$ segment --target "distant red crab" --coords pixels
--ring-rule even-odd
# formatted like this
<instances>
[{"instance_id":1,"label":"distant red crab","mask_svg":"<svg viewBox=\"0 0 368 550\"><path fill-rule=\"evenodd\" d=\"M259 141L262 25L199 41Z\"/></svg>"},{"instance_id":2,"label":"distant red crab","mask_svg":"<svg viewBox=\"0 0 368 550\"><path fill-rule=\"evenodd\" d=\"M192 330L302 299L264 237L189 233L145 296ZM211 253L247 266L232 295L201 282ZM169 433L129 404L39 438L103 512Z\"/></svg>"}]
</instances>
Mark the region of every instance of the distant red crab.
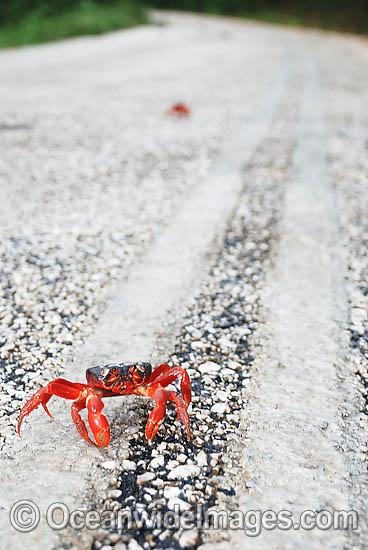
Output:
<instances>
[{"instance_id":1,"label":"distant red crab","mask_svg":"<svg viewBox=\"0 0 368 550\"><path fill-rule=\"evenodd\" d=\"M75 383L59 378L52 381L46 386L38 390L21 409L17 427L19 436L22 422L25 416L41 404L48 415L53 418L46 405L53 394L74 401L71 408L72 418L81 437L91 444L97 447L106 447L110 439L110 431L107 419L101 412L104 406L101 398L133 394L151 397L156 405L150 414L146 426L146 436L148 440L153 439L159 428L166 411L166 405L169 400L175 402L178 416L186 428L188 441L191 435L187 410L191 400L191 386L189 376L185 369L162 364L156 367L152 373L152 364L145 362L136 363L121 363L95 367L87 369L86 374L87 384ZM179 397L175 391L164 389L171 383L181 376L181 391L185 402ZM83 408L87 408L88 414L88 422L94 436L96 443L90 439L86 426L79 413Z\"/></svg>"},{"instance_id":2,"label":"distant red crab","mask_svg":"<svg viewBox=\"0 0 368 550\"><path fill-rule=\"evenodd\" d=\"M189 117L191 113L189 106L183 103L176 103L170 107L168 111L169 116L170 115L175 115L181 117Z\"/></svg>"}]
</instances>

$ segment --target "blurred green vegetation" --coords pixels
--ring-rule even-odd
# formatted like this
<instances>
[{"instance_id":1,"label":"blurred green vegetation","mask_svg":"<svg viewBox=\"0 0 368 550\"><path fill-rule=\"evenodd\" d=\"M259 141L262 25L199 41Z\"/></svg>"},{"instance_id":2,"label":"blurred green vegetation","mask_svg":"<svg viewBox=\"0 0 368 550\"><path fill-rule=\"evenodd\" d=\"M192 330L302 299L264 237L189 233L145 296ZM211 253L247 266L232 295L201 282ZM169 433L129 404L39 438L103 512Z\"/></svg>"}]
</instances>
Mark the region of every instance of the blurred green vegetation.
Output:
<instances>
[{"instance_id":1,"label":"blurred green vegetation","mask_svg":"<svg viewBox=\"0 0 368 550\"><path fill-rule=\"evenodd\" d=\"M126 28L147 22L146 9L142 4L133 0L117 0L113 1L93 0L44 0L10 0L5 4L0 0L0 47L10 47L56 40L76 36L90 34L98 34L114 30Z\"/></svg>"},{"instance_id":2,"label":"blurred green vegetation","mask_svg":"<svg viewBox=\"0 0 368 550\"><path fill-rule=\"evenodd\" d=\"M271 22L279 22L296 25L304 25L323 28L363 33L368 34L368 0L362 0L314 0L150 0L156 8L197 11L212 14L224 14L259 19Z\"/></svg>"},{"instance_id":3,"label":"blurred green vegetation","mask_svg":"<svg viewBox=\"0 0 368 550\"><path fill-rule=\"evenodd\" d=\"M330 0L248 0L0 0L0 47L5 47L30 44L86 34L95 34L128 27L147 22L145 1L150 7L201 12L211 14L221 14L247 17L272 22L279 22L296 25L303 25L368 34L368 0Z\"/></svg>"}]
</instances>

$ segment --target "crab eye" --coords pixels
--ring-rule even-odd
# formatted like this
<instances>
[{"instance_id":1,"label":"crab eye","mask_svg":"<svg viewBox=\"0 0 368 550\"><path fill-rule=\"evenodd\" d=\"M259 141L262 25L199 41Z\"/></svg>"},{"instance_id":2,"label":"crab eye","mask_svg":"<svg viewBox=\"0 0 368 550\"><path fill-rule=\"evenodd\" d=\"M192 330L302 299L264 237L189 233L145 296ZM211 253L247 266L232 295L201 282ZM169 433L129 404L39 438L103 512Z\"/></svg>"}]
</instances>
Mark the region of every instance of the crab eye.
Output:
<instances>
[{"instance_id":1,"label":"crab eye","mask_svg":"<svg viewBox=\"0 0 368 550\"><path fill-rule=\"evenodd\" d=\"M113 368L105 367L101 372L103 379L104 377L105 382L113 382L117 377L119 373L119 371L117 367Z\"/></svg>"},{"instance_id":2,"label":"crab eye","mask_svg":"<svg viewBox=\"0 0 368 550\"><path fill-rule=\"evenodd\" d=\"M137 365L132 365L129 370L129 371L135 382L139 383L143 380L145 373L144 369L139 365L135 364Z\"/></svg>"}]
</instances>

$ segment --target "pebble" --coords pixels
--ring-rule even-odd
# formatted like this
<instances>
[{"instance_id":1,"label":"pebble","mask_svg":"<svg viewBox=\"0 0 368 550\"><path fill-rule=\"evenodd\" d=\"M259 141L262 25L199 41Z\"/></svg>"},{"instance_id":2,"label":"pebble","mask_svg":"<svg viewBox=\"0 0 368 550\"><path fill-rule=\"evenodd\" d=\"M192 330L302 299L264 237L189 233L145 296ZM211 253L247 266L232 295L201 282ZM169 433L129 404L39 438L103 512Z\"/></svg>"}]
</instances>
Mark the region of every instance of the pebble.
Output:
<instances>
[{"instance_id":1,"label":"pebble","mask_svg":"<svg viewBox=\"0 0 368 550\"><path fill-rule=\"evenodd\" d=\"M191 477L195 477L199 475L200 471L199 467L194 465L180 465L175 468L169 472L168 477L168 479L186 479Z\"/></svg>"},{"instance_id":2,"label":"pebble","mask_svg":"<svg viewBox=\"0 0 368 550\"><path fill-rule=\"evenodd\" d=\"M158 489L162 489L165 485L165 483L163 479L157 478L159 479L155 479L152 481L152 485L156 486Z\"/></svg>"},{"instance_id":3,"label":"pebble","mask_svg":"<svg viewBox=\"0 0 368 550\"><path fill-rule=\"evenodd\" d=\"M181 499L177 497L173 497L168 500L168 504L167 505L170 510L177 511L181 511L189 510L193 507L188 503Z\"/></svg>"},{"instance_id":4,"label":"pebble","mask_svg":"<svg viewBox=\"0 0 368 550\"><path fill-rule=\"evenodd\" d=\"M150 472L144 472L146 473L137 476L137 481L138 485L143 485L148 482L152 481L156 477L154 473Z\"/></svg>"},{"instance_id":5,"label":"pebble","mask_svg":"<svg viewBox=\"0 0 368 550\"><path fill-rule=\"evenodd\" d=\"M240 370L242 369L242 365L238 362L233 360L229 360L227 364L227 367L233 370Z\"/></svg>"},{"instance_id":6,"label":"pebble","mask_svg":"<svg viewBox=\"0 0 368 550\"><path fill-rule=\"evenodd\" d=\"M196 461L199 466L206 466L208 462L207 454L202 450L197 454L196 459Z\"/></svg>"},{"instance_id":7,"label":"pebble","mask_svg":"<svg viewBox=\"0 0 368 550\"><path fill-rule=\"evenodd\" d=\"M137 467L137 464L133 461L124 459L121 463L123 469L127 471L135 471Z\"/></svg>"},{"instance_id":8,"label":"pebble","mask_svg":"<svg viewBox=\"0 0 368 550\"><path fill-rule=\"evenodd\" d=\"M222 349L226 349L224 350L231 349L235 349L236 347L236 343L229 340L226 336L222 336L218 341L218 343Z\"/></svg>"},{"instance_id":9,"label":"pebble","mask_svg":"<svg viewBox=\"0 0 368 550\"><path fill-rule=\"evenodd\" d=\"M205 349L208 344L204 341L195 341L191 342L191 348L194 350L200 350Z\"/></svg>"},{"instance_id":10,"label":"pebble","mask_svg":"<svg viewBox=\"0 0 368 550\"><path fill-rule=\"evenodd\" d=\"M222 415L229 411L229 405L226 403L215 403L211 408L211 412Z\"/></svg>"},{"instance_id":11,"label":"pebble","mask_svg":"<svg viewBox=\"0 0 368 550\"><path fill-rule=\"evenodd\" d=\"M216 394L216 395L220 400L224 401L228 401L228 397L229 397L227 392L222 390L219 390Z\"/></svg>"},{"instance_id":12,"label":"pebble","mask_svg":"<svg viewBox=\"0 0 368 550\"><path fill-rule=\"evenodd\" d=\"M178 466L179 464L180 463L176 460L169 460L167 464L167 468L170 470L171 470Z\"/></svg>"},{"instance_id":13,"label":"pebble","mask_svg":"<svg viewBox=\"0 0 368 550\"><path fill-rule=\"evenodd\" d=\"M212 362L213 361L209 361L200 365L199 364L198 370L203 374L211 373L215 373L219 371L221 367L221 366L216 363Z\"/></svg>"},{"instance_id":14,"label":"pebble","mask_svg":"<svg viewBox=\"0 0 368 550\"><path fill-rule=\"evenodd\" d=\"M178 462L183 464L187 462L188 461L188 457L185 454L181 453L177 455L177 460Z\"/></svg>"},{"instance_id":15,"label":"pebble","mask_svg":"<svg viewBox=\"0 0 368 550\"><path fill-rule=\"evenodd\" d=\"M149 468L154 469L164 466L165 460L164 456L163 455L159 455L152 459L149 465Z\"/></svg>"},{"instance_id":16,"label":"pebble","mask_svg":"<svg viewBox=\"0 0 368 550\"><path fill-rule=\"evenodd\" d=\"M180 489L176 486L166 486L164 489L164 497L168 499L171 499L178 496L180 493Z\"/></svg>"},{"instance_id":17,"label":"pebble","mask_svg":"<svg viewBox=\"0 0 368 550\"><path fill-rule=\"evenodd\" d=\"M191 548L197 545L199 541L199 533L197 529L192 529L188 530L184 530L179 539L179 545L183 548Z\"/></svg>"},{"instance_id":18,"label":"pebble","mask_svg":"<svg viewBox=\"0 0 368 550\"><path fill-rule=\"evenodd\" d=\"M118 464L116 461L110 460L101 463L101 467L105 469L114 470L116 467L117 469Z\"/></svg>"}]
</instances>

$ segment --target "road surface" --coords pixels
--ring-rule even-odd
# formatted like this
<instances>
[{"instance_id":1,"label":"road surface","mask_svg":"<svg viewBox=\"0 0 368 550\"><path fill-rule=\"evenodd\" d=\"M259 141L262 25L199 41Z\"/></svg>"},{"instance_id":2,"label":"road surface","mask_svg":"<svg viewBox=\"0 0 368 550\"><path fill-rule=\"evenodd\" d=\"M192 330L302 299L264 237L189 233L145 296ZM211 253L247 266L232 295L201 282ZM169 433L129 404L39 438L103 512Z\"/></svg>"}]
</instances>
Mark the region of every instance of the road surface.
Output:
<instances>
[{"instance_id":1,"label":"road surface","mask_svg":"<svg viewBox=\"0 0 368 550\"><path fill-rule=\"evenodd\" d=\"M128 31L0 52L0 315L1 329L0 352L0 538L3 548L121 550L160 548L356 549L368 546L367 513L368 258L367 127L368 50L366 38L267 25L240 20L155 12L154 24ZM70 419L70 401L54 398L50 403L53 421L39 408L23 421L21 439L15 431L20 408L36 390L58 376L83 383L86 368L116 361L149 361L183 365L190 375L194 395L190 410L192 439L189 443L171 405L152 444L144 440L144 428L152 403L137 396L105 401L105 413L111 425L111 443L102 451L82 441ZM166 113L178 100L191 106L191 117L179 118Z\"/></svg>"}]
</instances>

